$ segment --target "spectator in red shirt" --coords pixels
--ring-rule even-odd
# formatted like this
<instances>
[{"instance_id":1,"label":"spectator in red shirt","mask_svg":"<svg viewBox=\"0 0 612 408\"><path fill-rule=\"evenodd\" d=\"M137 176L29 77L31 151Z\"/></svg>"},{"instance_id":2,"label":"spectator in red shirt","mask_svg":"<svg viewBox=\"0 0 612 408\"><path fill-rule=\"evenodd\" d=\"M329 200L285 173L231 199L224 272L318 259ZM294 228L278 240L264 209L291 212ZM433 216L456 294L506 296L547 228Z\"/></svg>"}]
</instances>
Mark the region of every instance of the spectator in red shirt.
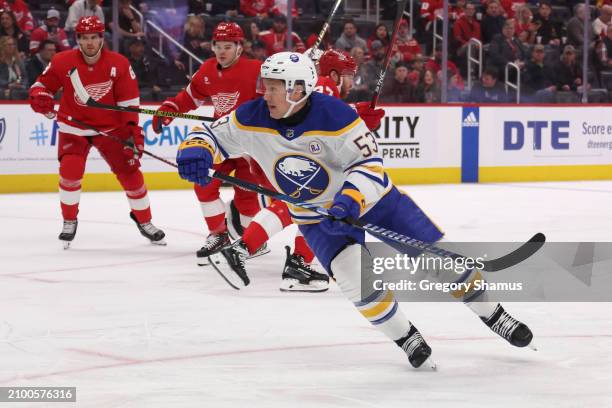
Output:
<instances>
[{"instance_id":1,"label":"spectator in red shirt","mask_svg":"<svg viewBox=\"0 0 612 408\"><path fill-rule=\"evenodd\" d=\"M269 13L274 6L274 0L240 0L240 11L244 16L251 17L263 18L267 18L271 15Z\"/></svg>"},{"instance_id":2,"label":"spectator in red shirt","mask_svg":"<svg viewBox=\"0 0 612 408\"><path fill-rule=\"evenodd\" d=\"M453 36L456 43L457 50L456 54L461 57L465 55L469 41L473 38L481 40L480 23L475 19L476 7L474 3L468 3L465 8L465 14L453 25Z\"/></svg>"},{"instance_id":3,"label":"spectator in red shirt","mask_svg":"<svg viewBox=\"0 0 612 408\"><path fill-rule=\"evenodd\" d=\"M426 71L429 70L433 71L435 75L441 70L442 58L442 44L438 43L435 50L434 57L431 58L426 62L424 67ZM448 71L450 76L458 74L459 72L457 67L452 61L448 60L447 63Z\"/></svg>"},{"instance_id":4,"label":"spectator in red shirt","mask_svg":"<svg viewBox=\"0 0 612 408\"><path fill-rule=\"evenodd\" d=\"M449 6L449 17L451 21L456 21L458 20L465 14L466 0L456 0L456 2L454 6Z\"/></svg>"},{"instance_id":5,"label":"spectator in red shirt","mask_svg":"<svg viewBox=\"0 0 612 408\"><path fill-rule=\"evenodd\" d=\"M522 5L516 10L515 27L515 34L521 43L526 44L534 44L537 30L537 25L533 21L533 14L530 8L526 5Z\"/></svg>"},{"instance_id":6,"label":"spectator in red shirt","mask_svg":"<svg viewBox=\"0 0 612 408\"><path fill-rule=\"evenodd\" d=\"M390 36L387 28L385 24L381 23L376 25L375 29L372 35L368 38L367 42L367 46L370 54L373 54L372 46L372 42L377 40L381 42L383 46L388 46L390 43Z\"/></svg>"},{"instance_id":7,"label":"spectator in red shirt","mask_svg":"<svg viewBox=\"0 0 612 408\"><path fill-rule=\"evenodd\" d=\"M407 63L409 63L413 60L415 55L423 53L420 46L416 40L411 35L408 23L406 20L402 19L400 23L396 40L396 43L398 50L403 56L402 60Z\"/></svg>"},{"instance_id":8,"label":"spectator in red shirt","mask_svg":"<svg viewBox=\"0 0 612 408\"><path fill-rule=\"evenodd\" d=\"M40 46L43 41L48 40L53 41L55 44L58 52L70 49L70 47L66 33L63 29L59 28L59 24L60 14L58 10L54 9L48 9L45 24L39 27L32 32L30 40L30 54L35 55L38 51Z\"/></svg>"},{"instance_id":9,"label":"spectator in red shirt","mask_svg":"<svg viewBox=\"0 0 612 408\"><path fill-rule=\"evenodd\" d=\"M34 28L34 20L30 11L26 3L22 0L0 0L0 9L8 10L13 12L17 20L20 30L28 35Z\"/></svg>"},{"instance_id":10,"label":"spectator in red shirt","mask_svg":"<svg viewBox=\"0 0 612 408\"><path fill-rule=\"evenodd\" d=\"M262 31L259 36L260 40L266 45L266 49L267 55L272 55L278 52L287 51L286 47L287 35L287 21L285 15L279 15L274 18L274 22L271 30ZM306 49L300 37L294 32L292 32L292 51L303 53Z\"/></svg>"}]
</instances>

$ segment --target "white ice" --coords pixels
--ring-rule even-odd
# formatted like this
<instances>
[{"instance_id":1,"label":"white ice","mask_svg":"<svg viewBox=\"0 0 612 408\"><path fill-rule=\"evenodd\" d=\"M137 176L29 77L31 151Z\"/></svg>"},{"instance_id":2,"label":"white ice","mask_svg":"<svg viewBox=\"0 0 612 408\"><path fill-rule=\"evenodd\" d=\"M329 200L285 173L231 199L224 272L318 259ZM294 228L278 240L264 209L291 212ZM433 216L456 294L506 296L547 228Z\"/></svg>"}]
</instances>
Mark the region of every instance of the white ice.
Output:
<instances>
[{"instance_id":1,"label":"white ice","mask_svg":"<svg viewBox=\"0 0 612 408\"><path fill-rule=\"evenodd\" d=\"M609 303L507 303L507 309L532 328L539 351L513 348L495 335L461 304L402 303L405 314L415 323L432 346L438 372L411 369L402 351L374 330L335 287L323 294L288 294L278 291L285 244L290 242L290 231L272 239L272 253L249 264L252 285L238 292L227 286L215 273L195 265L194 251L201 246L206 232L192 191L151 191L155 223L167 232L168 247L151 246L139 235L128 215L127 202L122 193L83 193L78 233L71 250L63 251L56 237L61 228L57 194L1 195L0 199L0 386L76 386L78 407L513 407L612 407L612 315ZM609 241L612 237L612 182L411 186L404 188L454 240L524 240L541 230L553 241ZM5 404L0 406L39 407L46 404ZM76 406L70 403L49 406Z\"/></svg>"}]
</instances>

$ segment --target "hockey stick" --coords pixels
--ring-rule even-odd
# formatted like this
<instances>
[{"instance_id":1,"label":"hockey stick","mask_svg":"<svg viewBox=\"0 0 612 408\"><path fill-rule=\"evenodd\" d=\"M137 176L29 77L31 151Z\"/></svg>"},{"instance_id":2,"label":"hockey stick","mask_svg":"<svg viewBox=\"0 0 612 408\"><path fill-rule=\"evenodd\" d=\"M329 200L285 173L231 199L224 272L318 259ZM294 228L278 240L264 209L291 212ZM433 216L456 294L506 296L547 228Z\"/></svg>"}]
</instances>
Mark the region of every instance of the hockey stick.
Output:
<instances>
[{"instance_id":1,"label":"hockey stick","mask_svg":"<svg viewBox=\"0 0 612 408\"><path fill-rule=\"evenodd\" d=\"M315 42L311 48L311 50L309 54L309 58L312 59L314 54L314 50L318 49L325 35L328 30L335 15L339 7L343 0L336 0L333 8L330 14L324 24Z\"/></svg>"},{"instance_id":2,"label":"hockey stick","mask_svg":"<svg viewBox=\"0 0 612 408\"><path fill-rule=\"evenodd\" d=\"M420 250L434 255L456 259L465 258L465 256L404 235L357 219L345 218L343 221L374 236L394 243L392 247L403 253L407 247ZM325 208L305 202L299 201L292 197L234 177L217 172L209 168L209 177L219 179L228 183L266 196L271 198L280 200L332 219ZM531 256L543 246L546 238L543 233L537 233L514 251L499 258L482 262L484 271L494 272L511 267L523 261ZM83 122L62 114L66 119L82 126L86 127L129 147L134 148L134 144L127 141L99 130L92 126ZM177 169L177 164L154 154L144 149L143 154L161 161Z\"/></svg>"},{"instance_id":3,"label":"hockey stick","mask_svg":"<svg viewBox=\"0 0 612 408\"><path fill-rule=\"evenodd\" d=\"M406 4L407 0L397 0L397 10L390 42L385 54L383 65L379 73L374 92L370 105L371 110L375 108L382 89L386 72L391 60L392 50L396 40L400 24Z\"/></svg>"},{"instance_id":4,"label":"hockey stick","mask_svg":"<svg viewBox=\"0 0 612 408\"><path fill-rule=\"evenodd\" d=\"M137 108L125 106L112 105L100 103L95 100L91 97L82 83L78 72L76 68L73 68L70 72L70 80L77 95L80 100L90 107L109 110L125 112L141 113L150 115L185 119L201 121L207 121L211 122L217 119L210 117L197 115L178 112L172 112L156 110L155 109Z\"/></svg>"}]
</instances>

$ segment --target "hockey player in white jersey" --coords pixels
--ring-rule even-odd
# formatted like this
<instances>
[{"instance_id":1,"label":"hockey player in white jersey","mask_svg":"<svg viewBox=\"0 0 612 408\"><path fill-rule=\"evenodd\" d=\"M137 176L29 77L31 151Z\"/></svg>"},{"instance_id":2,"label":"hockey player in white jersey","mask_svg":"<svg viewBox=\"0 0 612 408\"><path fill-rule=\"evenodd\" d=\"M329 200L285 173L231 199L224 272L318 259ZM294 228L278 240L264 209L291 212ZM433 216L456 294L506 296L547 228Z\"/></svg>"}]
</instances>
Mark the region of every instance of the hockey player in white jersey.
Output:
<instances>
[{"instance_id":1,"label":"hockey player in white jersey","mask_svg":"<svg viewBox=\"0 0 612 408\"><path fill-rule=\"evenodd\" d=\"M309 59L297 53L283 52L271 56L262 64L261 75L265 89L264 96L241 105L236 111L192 132L179 148L177 155L178 170L182 178L204 185L209 182L208 171L214 164L227 158L247 154L257 161L277 190L298 200L328 208L331 219L288 204L290 214L327 273L334 278L345 295L372 324L405 351L411 364L418 368L430 356L431 350L415 326L403 315L391 291L371 289L362 293L361 276L371 276L372 262L360 263L364 232L343 221L347 217L356 218L426 242L437 242L443 234L412 200L392 184L384 169L375 138L354 110L338 99L312 91L317 81L316 69ZM515 346L524 347L531 342L532 334L528 327L508 314L499 303L487 302L487 291L468 292L461 298L492 330ZM219 254L245 283L249 281L244 266L246 250L241 244L224 248ZM460 279L477 279L479 271L472 270ZM456 280L456 276L437 276L444 280Z\"/></svg>"}]
</instances>

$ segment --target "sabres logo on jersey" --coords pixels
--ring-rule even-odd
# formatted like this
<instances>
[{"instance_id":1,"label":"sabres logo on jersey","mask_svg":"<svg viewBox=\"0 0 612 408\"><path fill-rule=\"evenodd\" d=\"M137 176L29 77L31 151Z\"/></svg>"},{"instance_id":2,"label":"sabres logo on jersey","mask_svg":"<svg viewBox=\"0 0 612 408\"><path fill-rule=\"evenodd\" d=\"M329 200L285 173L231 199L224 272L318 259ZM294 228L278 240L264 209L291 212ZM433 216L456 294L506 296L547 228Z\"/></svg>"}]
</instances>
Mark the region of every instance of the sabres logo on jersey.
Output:
<instances>
[{"instance_id":1,"label":"sabres logo on jersey","mask_svg":"<svg viewBox=\"0 0 612 408\"><path fill-rule=\"evenodd\" d=\"M277 184L285 194L302 201L306 201L314 199L322 194L328 187L330 180L327 170L318 162L308 157L301 155L289 155L281 157L275 164L274 169L275 180Z\"/></svg>"}]
</instances>

